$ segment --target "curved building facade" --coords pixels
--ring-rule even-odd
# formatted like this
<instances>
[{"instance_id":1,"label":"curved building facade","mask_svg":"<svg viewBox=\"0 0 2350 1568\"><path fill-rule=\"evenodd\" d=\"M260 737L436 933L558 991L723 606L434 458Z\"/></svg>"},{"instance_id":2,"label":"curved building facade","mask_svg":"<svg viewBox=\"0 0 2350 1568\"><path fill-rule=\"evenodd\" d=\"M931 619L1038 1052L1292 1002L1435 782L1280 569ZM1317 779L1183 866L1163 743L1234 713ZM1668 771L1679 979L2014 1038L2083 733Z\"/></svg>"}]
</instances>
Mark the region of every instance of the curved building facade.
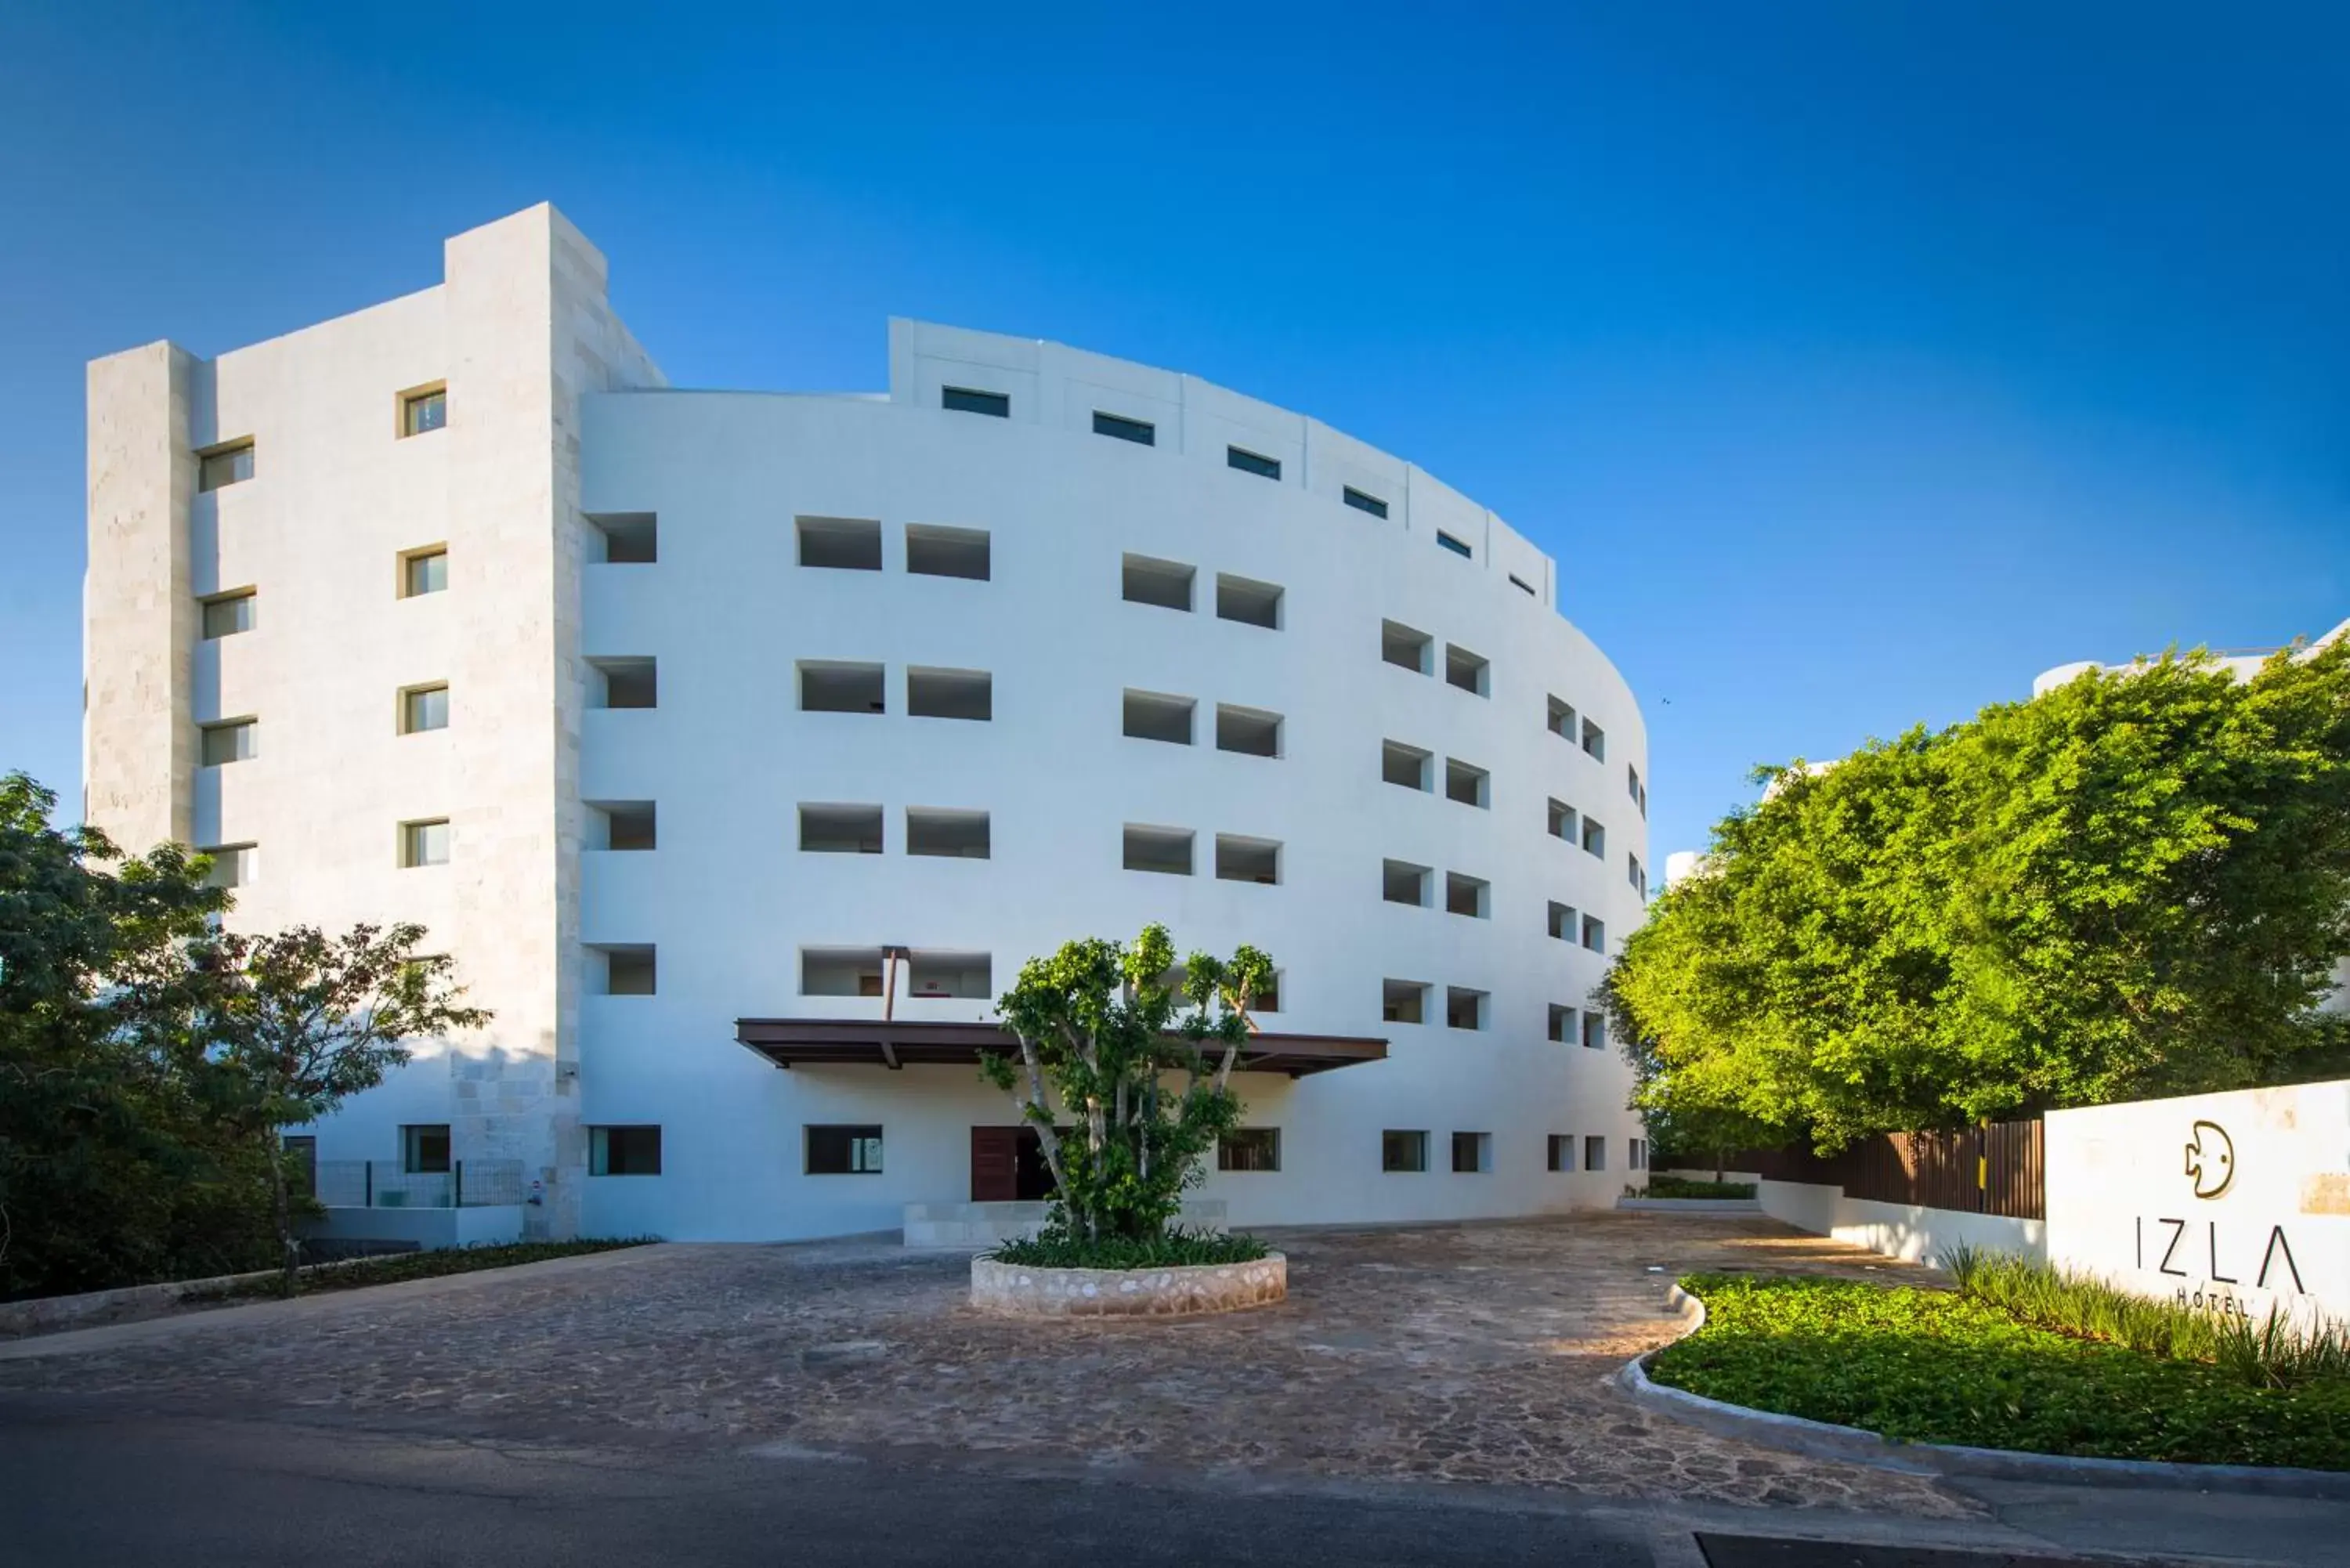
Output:
<instances>
[{"instance_id":1,"label":"curved building facade","mask_svg":"<svg viewBox=\"0 0 2350 1568\"><path fill-rule=\"evenodd\" d=\"M1558 566L1493 515L1418 469L1314 421L1192 379L1045 343L893 321L886 396L670 390L603 303L601 257L544 208L452 241L441 289L213 361L122 361L193 412L160 440L193 461L246 439L250 478L187 497L184 602L192 619L176 639L116 624L152 563L98 564L133 513L93 489L92 670L185 647L183 752L157 763L168 724L99 680L90 736L93 819L120 833L234 849L241 921L421 918L497 1017L482 1038L437 1048L312 1132L320 1161L434 1159L434 1148L525 1168L530 1229L709 1239L786 1238L895 1229L909 1207L1035 1197L1012 1106L971 1064L1019 963L1069 939L1167 924L1181 950L1265 949L1280 976L1242 1093L1249 1134L1222 1153L1200 1193L1244 1224L1505 1216L1611 1203L1642 1157L1625 1066L1586 1002L1646 900L1646 754L1640 709L1616 669L1562 613ZM421 386L442 389L441 424L339 459L293 452L365 444L359 426ZM547 291L543 331L494 364L467 333L513 333L512 314L468 317L468 296L510 302L524 286ZM286 531L372 475L376 499L331 545ZM206 609L251 584L250 635L203 636ZM383 579L442 549L446 587L386 593ZM439 728L405 729L414 692L439 686ZM261 742L234 758L217 731L252 714ZM384 504L386 466L406 462L414 494ZM317 370L277 367L308 337Z\"/></svg>"}]
</instances>

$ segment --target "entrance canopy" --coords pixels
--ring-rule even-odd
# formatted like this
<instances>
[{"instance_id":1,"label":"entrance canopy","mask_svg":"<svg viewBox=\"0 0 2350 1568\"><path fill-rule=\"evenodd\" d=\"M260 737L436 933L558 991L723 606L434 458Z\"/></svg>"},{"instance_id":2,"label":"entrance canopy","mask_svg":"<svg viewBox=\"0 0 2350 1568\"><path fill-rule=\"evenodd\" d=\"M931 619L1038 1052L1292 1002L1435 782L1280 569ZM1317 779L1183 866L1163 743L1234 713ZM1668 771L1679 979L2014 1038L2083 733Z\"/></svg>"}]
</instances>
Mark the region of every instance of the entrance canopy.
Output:
<instances>
[{"instance_id":1,"label":"entrance canopy","mask_svg":"<svg viewBox=\"0 0 2350 1568\"><path fill-rule=\"evenodd\" d=\"M745 1019L737 1020L737 1041L782 1069L806 1064L870 1064L895 1070L909 1065L975 1065L983 1051L1017 1057L1018 1040L1005 1030L984 1023L858 1019ZM1377 1038L1262 1033L1250 1037L1236 1065L1239 1071L1287 1073L1292 1078L1387 1057L1387 1041Z\"/></svg>"}]
</instances>

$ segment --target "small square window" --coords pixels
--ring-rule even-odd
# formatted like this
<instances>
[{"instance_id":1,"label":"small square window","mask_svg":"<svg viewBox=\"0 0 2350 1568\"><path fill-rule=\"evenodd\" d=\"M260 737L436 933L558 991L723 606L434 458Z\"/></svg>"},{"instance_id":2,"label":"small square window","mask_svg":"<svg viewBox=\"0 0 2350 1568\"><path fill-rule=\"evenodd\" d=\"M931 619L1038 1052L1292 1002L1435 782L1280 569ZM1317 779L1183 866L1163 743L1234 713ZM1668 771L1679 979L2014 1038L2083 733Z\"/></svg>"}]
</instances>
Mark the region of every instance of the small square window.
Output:
<instances>
[{"instance_id":1,"label":"small square window","mask_svg":"<svg viewBox=\"0 0 2350 1568\"><path fill-rule=\"evenodd\" d=\"M842 805L802 804L799 807L799 847L802 852L879 855L883 852L883 808L878 805Z\"/></svg>"},{"instance_id":2,"label":"small square window","mask_svg":"<svg viewBox=\"0 0 2350 1568\"><path fill-rule=\"evenodd\" d=\"M984 722L992 720L992 675L987 671L943 669L910 668L907 671L908 713L911 716Z\"/></svg>"},{"instance_id":3,"label":"small square window","mask_svg":"<svg viewBox=\"0 0 2350 1568\"><path fill-rule=\"evenodd\" d=\"M1280 883L1280 844L1276 841L1220 834L1215 836L1215 875L1218 879L1271 886Z\"/></svg>"},{"instance_id":4,"label":"small square window","mask_svg":"<svg viewBox=\"0 0 2350 1568\"><path fill-rule=\"evenodd\" d=\"M1382 742L1381 775L1384 782L1426 793L1433 791L1431 781L1433 754L1426 751L1390 740Z\"/></svg>"},{"instance_id":5,"label":"small square window","mask_svg":"<svg viewBox=\"0 0 2350 1568\"><path fill-rule=\"evenodd\" d=\"M1448 987L1446 998L1446 1022L1449 1028L1466 1031L1481 1031L1486 1027L1486 1010L1487 993L1463 987Z\"/></svg>"},{"instance_id":6,"label":"small square window","mask_svg":"<svg viewBox=\"0 0 2350 1568\"><path fill-rule=\"evenodd\" d=\"M255 473L255 448L251 441L199 454L199 492L211 492L250 480Z\"/></svg>"},{"instance_id":7,"label":"small square window","mask_svg":"<svg viewBox=\"0 0 2350 1568\"><path fill-rule=\"evenodd\" d=\"M403 439L443 429L446 418L446 394L444 387L433 387L402 394L400 400L400 434Z\"/></svg>"},{"instance_id":8,"label":"small square window","mask_svg":"<svg viewBox=\"0 0 2350 1568\"><path fill-rule=\"evenodd\" d=\"M1280 628L1284 590L1280 586L1219 573L1217 579L1216 614L1220 618L1276 630Z\"/></svg>"},{"instance_id":9,"label":"small square window","mask_svg":"<svg viewBox=\"0 0 2350 1568\"><path fill-rule=\"evenodd\" d=\"M1149 422L1097 410L1092 415L1092 427L1094 433L1148 446L1155 445L1155 426Z\"/></svg>"},{"instance_id":10,"label":"small square window","mask_svg":"<svg viewBox=\"0 0 2350 1568\"><path fill-rule=\"evenodd\" d=\"M991 534L985 530L910 524L906 528L906 571L910 574L983 581L991 579Z\"/></svg>"},{"instance_id":11,"label":"small square window","mask_svg":"<svg viewBox=\"0 0 2350 1568\"><path fill-rule=\"evenodd\" d=\"M447 1174L451 1168L451 1130L447 1124L403 1126L400 1129L402 1156L401 1166L403 1174Z\"/></svg>"},{"instance_id":12,"label":"small square window","mask_svg":"<svg viewBox=\"0 0 2350 1568\"><path fill-rule=\"evenodd\" d=\"M442 684L407 690L400 694L400 733L406 734L445 729L449 722L449 687Z\"/></svg>"},{"instance_id":13,"label":"small square window","mask_svg":"<svg viewBox=\"0 0 2350 1568\"><path fill-rule=\"evenodd\" d=\"M1606 1140L1603 1137L1591 1136L1585 1138L1585 1169L1592 1171L1606 1170Z\"/></svg>"},{"instance_id":14,"label":"small square window","mask_svg":"<svg viewBox=\"0 0 2350 1568\"><path fill-rule=\"evenodd\" d=\"M1387 1023L1418 1024L1425 1021L1428 994L1430 989L1429 983L1390 979L1382 981L1382 1020Z\"/></svg>"},{"instance_id":15,"label":"small square window","mask_svg":"<svg viewBox=\"0 0 2350 1568\"><path fill-rule=\"evenodd\" d=\"M1577 738L1577 717L1575 708L1553 694L1547 698L1546 728L1553 733L1572 741Z\"/></svg>"},{"instance_id":16,"label":"small square window","mask_svg":"<svg viewBox=\"0 0 2350 1568\"><path fill-rule=\"evenodd\" d=\"M1490 1170L1491 1134L1480 1132L1456 1132L1451 1135L1451 1168L1454 1173L1482 1173Z\"/></svg>"},{"instance_id":17,"label":"small square window","mask_svg":"<svg viewBox=\"0 0 2350 1568\"><path fill-rule=\"evenodd\" d=\"M1193 846L1195 835L1190 830L1128 825L1124 829L1123 866L1125 869L1189 877L1193 874Z\"/></svg>"},{"instance_id":18,"label":"small square window","mask_svg":"<svg viewBox=\"0 0 2350 1568\"><path fill-rule=\"evenodd\" d=\"M916 856L983 859L991 858L991 817L987 811L910 807L905 812L906 832L905 853Z\"/></svg>"},{"instance_id":19,"label":"small square window","mask_svg":"<svg viewBox=\"0 0 2350 1568\"><path fill-rule=\"evenodd\" d=\"M1193 744L1193 718L1197 701L1190 698L1128 690L1123 693L1123 735L1185 746Z\"/></svg>"},{"instance_id":20,"label":"small square window","mask_svg":"<svg viewBox=\"0 0 2350 1568\"><path fill-rule=\"evenodd\" d=\"M1548 903L1548 935L1553 938L1571 941L1578 940L1577 913L1571 906L1554 900Z\"/></svg>"},{"instance_id":21,"label":"small square window","mask_svg":"<svg viewBox=\"0 0 2350 1568\"><path fill-rule=\"evenodd\" d=\"M1457 645L1447 644L1445 678L1448 684L1472 694L1485 696L1489 692L1490 661Z\"/></svg>"},{"instance_id":22,"label":"small square window","mask_svg":"<svg viewBox=\"0 0 2350 1568\"><path fill-rule=\"evenodd\" d=\"M1547 1038L1552 1044L1573 1044L1577 1027L1576 1011L1574 1007L1561 1004L1550 1004L1548 1008L1548 1024Z\"/></svg>"},{"instance_id":23,"label":"small square window","mask_svg":"<svg viewBox=\"0 0 2350 1568\"><path fill-rule=\"evenodd\" d=\"M1431 674L1434 641L1430 635L1392 620L1383 620L1381 626L1381 657L1387 663L1420 674Z\"/></svg>"},{"instance_id":24,"label":"small square window","mask_svg":"<svg viewBox=\"0 0 2350 1568\"><path fill-rule=\"evenodd\" d=\"M807 568L879 572L882 568L881 524L876 520L808 516L795 517L798 566Z\"/></svg>"},{"instance_id":25,"label":"small square window","mask_svg":"<svg viewBox=\"0 0 2350 1568\"><path fill-rule=\"evenodd\" d=\"M1571 844L1577 841L1579 835L1578 815L1574 808L1554 797L1547 802L1547 830L1551 836L1564 840Z\"/></svg>"},{"instance_id":26,"label":"small square window","mask_svg":"<svg viewBox=\"0 0 2350 1568\"><path fill-rule=\"evenodd\" d=\"M202 637L210 640L249 631L255 628L256 595L253 589L247 589L212 597L202 601Z\"/></svg>"},{"instance_id":27,"label":"small square window","mask_svg":"<svg viewBox=\"0 0 2350 1568\"><path fill-rule=\"evenodd\" d=\"M811 1175L881 1174L883 1170L883 1128L879 1126L808 1126L805 1129L805 1171Z\"/></svg>"},{"instance_id":28,"label":"small square window","mask_svg":"<svg viewBox=\"0 0 2350 1568\"><path fill-rule=\"evenodd\" d=\"M886 711L884 667L879 663L870 664L806 660L799 662L800 708L802 711L879 714Z\"/></svg>"},{"instance_id":29,"label":"small square window","mask_svg":"<svg viewBox=\"0 0 2350 1568\"><path fill-rule=\"evenodd\" d=\"M1218 1169L1230 1172L1277 1172L1280 1168L1280 1140L1278 1128L1234 1128L1220 1137L1218 1147Z\"/></svg>"},{"instance_id":30,"label":"small square window","mask_svg":"<svg viewBox=\"0 0 2350 1568\"><path fill-rule=\"evenodd\" d=\"M1627 1140L1627 1168L1638 1171L1647 1169L1648 1150L1647 1140L1635 1137Z\"/></svg>"},{"instance_id":31,"label":"small square window","mask_svg":"<svg viewBox=\"0 0 2350 1568\"><path fill-rule=\"evenodd\" d=\"M1281 478L1282 465L1278 460L1235 446L1228 446L1228 466L1248 473L1277 481Z\"/></svg>"},{"instance_id":32,"label":"small square window","mask_svg":"<svg viewBox=\"0 0 2350 1568\"><path fill-rule=\"evenodd\" d=\"M1645 867L1638 856L1627 856L1627 871L1628 883L1644 900L1648 895L1648 884Z\"/></svg>"},{"instance_id":33,"label":"small square window","mask_svg":"<svg viewBox=\"0 0 2350 1568\"><path fill-rule=\"evenodd\" d=\"M1490 884L1484 880L1455 872L1448 872L1445 879L1447 913L1473 918L1489 918Z\"/></svg>"},{"instance_id":34,"label":"small square window","mask_svg":"<svg viewBox=\"0 0 2350 1568\"><path fill-rule=\"evenodd\" d=\"M400 864L403 867L413 868L445 865L451 857L451 825L447 819L406 822L400 826Z\"/></svg>"},{"instance_id":35,"label":"small square window","mask_svg":"<svg viewBox=\"0 0 2350 1568\"><path fill-rule=\"evenodd\" d=\"M1547 1137L1547 1169L1553 1172L1573 1172L1576 1169L1574 1136L1552 1134Z\"/></svg>"},{"instance_id":36,"label":"small square window","mask_svg":"<svg viewBox=\"0 0 2350 1568\"><path fill-rule=\"evenodd\" d=\"M589 828L585 848L622 852L640 852L655 850L658 842L657 808L652 801L586 803L589 813Z\"/></svg>"},{"instance_id":37,"label":"small square window","mask_svg":"<svg viewBox=\"0 0 2350 1568\"><path fill-rule=\"evenodd\" d=\"M1582 723L1581 743L1584 750L1595 759L1604 761L1606 753L1606 738L1603 729L1586 718Z\"/></svg>"},{"instance_id":38,"label":"small square window","mask_svg":"<svg viewBox=\"0 0 2350 1568\"><path fill-rule=\"evenodd\" d=\"M661 1127L658 1126L590 1127L589 1176L657 1176L661 1174Z\"/></svg>"},{"instance_id":39,"label":"small square window","mask_svg":"<svg viewBox=\"0 0 2350 1568\"><path fill-rule=\"evenodd\" d=\"M257 721L240 720L205 725L201 730L201 766L217 766L251 759L257 755Z\"/></svg>"},{"instance_id":40,"label":"small square window","mask_svg":"<svg viewBox=\"0 0 2350 1568\"><path fill-rule=\"evenodd\" d=\"M1429 1133L1424 1130L1405 1130L1387 1129L1381 1134L1381 1166L1384 1172L1405 1173L1423 1172L1427 1170Z\"/></svg>"},{"instance_id":41,"label":"small square window","mask_svg":"<svg viewBox=\"0 0 2350 1568\"><path fill-rule=\"evenodd\" d=\"M1128 601L1188 612L1191 610L1196 568L1188 565L1128 554L1122 557L1122 597Z\"/></svg>"},{"instance_id":42,"label":"small square window","mask_svg":"<svg viewBox=\"0 0 2350 1568\"><path fill-rule=\"evenodd\" d=\"M582 514L593 531L589 557L590 563L646 565L659 562L659 530L657 514L649 513Z\"/></svg>"},{"instance_id":43,"label":"small square window","mask_svg":"<svg viewBox=\"0 0 2350 1568\"><path fill-rule=\"evenodd\" d=\"M437 545L408 553L401 556L400 572L400 597L411 597L445 591L448 587L448 564L446 547Z\"/></svg>"},{"instance_id":44,"label":"small square window","mask_svg":"<svg viewBox=\"0 0 2350 1568\"><path fill-rule=\"evenodd\" d=\"M1004 393L948 386L941 388L941 401L944 410L1008 419L1011 399Z\"/></svg>"},{"instance_id":45,"label":"small square window","mask_svg":"<svg viewBox=\"0 0 2350 1568\"><path fill-rule=\"evenodd\" d=\"M1417 907L1427 906L1432 868L1390 859L1382 862L1382 897L1385 901Z\"/></svg>"},{"instance_id":46,"label":"small square window","mask_svg":"<svg viewBox=\"0 0 2350 1568\"><path fill-rule=\"evenodd\" d=\"M1343 497L1346 504L1381 519L1388 517L1388 504L1384 500L1351 487L1343 487Z\"/></svg>"},{"instance_id":47,"label":"small square window","mask_svg":"<svg viewBox=\"0 0 2350 1568\"><path fill-rule=\"evenodd\" d=\"M1605 1051L1607 1046L1606 1014L1587 1010L1582 1016L1580 1031L1580 1042L1584 1048Z\"/></svg>"},{"instance_id":48,"label":"small square window","mask_svg":"<svg viewBox=\"0 0 2350 1568\"><path fill-rule=\"evenodd\" d=\"M1219 751L1271 758L1282 756L1282 715L1254 709L1219 705L1216 711L1216 742Z\"/></svg>"},{"instance_id":49,"label":"small square window","mask_svg":"<svg viewBox=\"0 0 2350 1568\"><path fill-rule=\"evenodd\" d=\"M1581 924L1581 945L1591 951L1605 952L1605 932L1604 922L1597 918L1586 914L1583 917Z\"/></svg>"},{"instance_id":50,"label":"small square window","mask_svg":"<svg viewBox=\"0 0 2350 1568\"><path fill-rule=\"evenodd\" d=\"M1604 859L1606 853L1606 830L1602 825L1586 816L1583 821L1581 834L1581 846L1587 853Z\"/></svg>"},{"instance_id":51,"label":"small square window","mask_svg":"<svg viewBox=\"0 0 2350 1568\"><path fill-rule=\"evenodd\" d=\"M1451 535L1440 530L1436 535L1436 540L1440 546L1464 558L1473 558L1473 552L1471 545Z\"/></svg>"},{"instance_id":52,"label":"small square window","mask_svg":"<svg viewBox=\"0 0 2350 1568\"><path fill-rule=\"evenodd\" d=\"M597 658L587 660L590 671L589 707L613 709L657 709L659 686L657 660L648 658Z\"/></svg>"},{"instance_id":53,"label":"small square window","mask_svg":"<svg viewBox=\"0 0 2350 1568\"><path fill-rule=\"evenodd\" d=\"M212 866L205 878L205 886L220 888L232 889L248 885L254 880L255 845L244 844L211 846L199 851L211 857Z\"/></svg>"},{"instance_id":54,"label":"small square window","mask_svg":"<svg viewBox=\"0 0 2350 1568\"><path fill-rule=\"evenodd\" d=\"M1445 794L1452 802L1483 808L1489 805L1489 774L1485 770L1454 758L1448 758L1446 762Z\"/></svg>"},{"instance_id":55,"label":"small square window","mask_svg":"<svg viewBox=\"0 0 2350 1568\"><path fill-rule=\"evenodd\" d=\"M657 995L658 950L650 944L614 944L590 946L590 990L603 995Z\"/></svg>"}]
</instances>

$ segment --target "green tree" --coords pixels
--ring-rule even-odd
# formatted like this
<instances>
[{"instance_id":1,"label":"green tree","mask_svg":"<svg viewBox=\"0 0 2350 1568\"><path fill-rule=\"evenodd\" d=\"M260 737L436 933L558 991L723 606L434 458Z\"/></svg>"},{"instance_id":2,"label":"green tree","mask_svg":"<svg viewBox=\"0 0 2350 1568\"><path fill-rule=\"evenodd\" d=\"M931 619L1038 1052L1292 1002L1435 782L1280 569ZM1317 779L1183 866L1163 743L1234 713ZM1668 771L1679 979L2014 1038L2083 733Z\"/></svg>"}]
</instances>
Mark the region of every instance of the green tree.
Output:
<instances>
[{"instance_id":1,"label":"green tree","mask_svg":"<svg viewBox=\"0 0 2350 1568\"><path fill-rule=\"evenodd\" d=\"M1024 1122L1035 1127L1055 1183L1054 1228L1086 1242L1159 1237L1179 1214L1182 1191L1201 1179L1202 1156L1236 1123L1242 1107L1228 1084L1251 1032L1249 1012L1274 971L1266 954L1243 945L1227 961L1193 952L1176 975L1172 943L1165 928L1153 924L1130 945L1102 940L1072 940L1051 956L1029 961L997 1005L1006 1027L1020 1042L1019 1059L992 1054L982 1060L985 1079L1014 1096Z\"/></svg>"},{"instance_id":2,"label":"green tree","mask_svg":"<svg viewBox=\"0 0 2350 1568\"><path fill-rule=\"evenodd\" d=\"M1969 722L1871 744L1828 768L1768 768L1764 800L1719 824L1704 869L1664 892L1613 969L1605 996L1619 1036L1638 1041L1639 1103L1652 1113L1734 1115L1810 1137L1824 1151L1871 1132L1958 1126L2055 1107L2276 1082L2340 1068L2345 1026L2318 1011L2336 956L2350 949L2350 643L2314 652L2276 658L2241 681L2195 654L2085 675L2034 700L1990 707Z\"/></svg>"},{"instance_id":3,"label":"green tree","mask_svg":"<svg viewBox=\"0 0 2350 1568\"><path fill-rule=\"evenodd\" d=\"M426 928L408 923L383 929L363 923L337 937L303 925L272 935L217 934L192 950L185 1021L213 1074L213 1102L219 1120L265 1160L285 1294L296 1293L299 1259L282 1129L325 1116L349 1096L374 1086L411 1054L406 1042L485 1025L489 1012L462 1004L450 958L418 953Z\"/></svg>"}]
</instances>

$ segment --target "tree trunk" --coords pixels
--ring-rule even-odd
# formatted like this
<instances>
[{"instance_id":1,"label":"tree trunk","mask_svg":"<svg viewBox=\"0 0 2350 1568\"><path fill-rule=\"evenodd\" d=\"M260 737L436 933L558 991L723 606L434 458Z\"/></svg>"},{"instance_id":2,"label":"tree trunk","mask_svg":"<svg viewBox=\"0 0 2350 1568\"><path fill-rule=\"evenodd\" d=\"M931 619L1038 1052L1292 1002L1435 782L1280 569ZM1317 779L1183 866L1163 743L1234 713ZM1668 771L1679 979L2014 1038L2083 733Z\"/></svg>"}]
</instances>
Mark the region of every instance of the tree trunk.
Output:
<instances>
[{"instance_id":1,"label":"tree trunk","mask_svg":"<svg viewBox=\"0 0 2350 1568\"><path fill-rule=\"evenodd\" d=\"M284 1151L275 1127L265 1130L272 1182L275 1221L280 1244L282 1270L281 1294L288 1299L296 1295L298 1288L298 1247L291 1228L289 1198L284 1168Z\"/></svg>"},{"instance_id":2,"label":"tree trunk","mask_svg":"<svg viewBox=\"0 0 2350 1568\"><path fill-rule=\"evenodd\" d=\"M1715 1182L1721 1185L1726 1179L1726 1164L1728 1149L1718 1148L1716 1152L1717 1156Z\"/></svg>"}]
</instances>

